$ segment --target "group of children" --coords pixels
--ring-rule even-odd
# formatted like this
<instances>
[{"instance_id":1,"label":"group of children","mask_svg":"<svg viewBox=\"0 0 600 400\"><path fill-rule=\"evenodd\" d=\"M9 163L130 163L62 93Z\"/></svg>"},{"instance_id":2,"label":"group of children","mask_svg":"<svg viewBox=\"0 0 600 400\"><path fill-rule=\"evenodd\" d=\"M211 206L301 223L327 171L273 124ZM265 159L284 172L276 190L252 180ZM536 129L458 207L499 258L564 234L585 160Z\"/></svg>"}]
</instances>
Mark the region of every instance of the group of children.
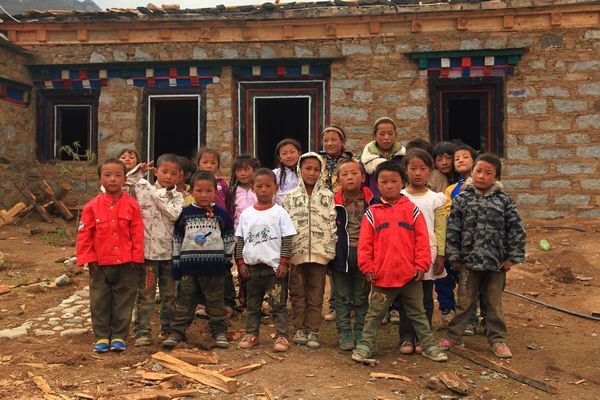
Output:
<instances>
[{"instance_id":1,"label":"group of children","mask_svg":"<svg viewBox=\"0 0 600 400\"><path fill-rule=\"evenodd\" d=\"M220 164L219 152L201 148L193 176L188 159L171 154L160 155L156 167L141 162L135 150L124 150L118 158L101 161L97 172L103 192L84 206L77 242L77 264L90 266L91 314L97 352L124 350L133 308L135 346L152 345L150 328L157 283L160 295L160 319L162 346L171 349L184 340L199 303L205 307L209 329L217 347L228 348L227 320L241 306L246 316L246 333L237 345L244 350L258 345L263 302L266 298L276 329L273 351L286 351L289 346L289 321L293 328L292 343L318 349L326 276L330 274L340 349L352 351L352 360L363 362L372 356L379 327L392 307L400 316L400 352L407 354L415 352L435 361L447 360L445 350L461 343L479 302L491 350L499 357L510 357L501 300L507 270L524 259L525 232L515 205L500 186L501 161L491 153L478 154L467 145L442 142L433 148L424 140L410 141L405 148L398 141L395 122L383 117L374 123L373 138L357 160L345 147L346 134L339 126L328 126L322 133L323 151L303 153L299 142L285 138L274 149L279 166L274 170L260 167L260 162L249 155L239 155L233 163L230 184L217 176ZM443 319L448 324L448 337L436 343L432 331L434 285ZM231 267L234 261L238 272L239 307L236 303ZM156 175L154 186L143 177L150 169ZM454 285L459 279L458 302L454 302ZM288 293L291 304L291 319L288 315Z\"/></svg>"}]
</instances>

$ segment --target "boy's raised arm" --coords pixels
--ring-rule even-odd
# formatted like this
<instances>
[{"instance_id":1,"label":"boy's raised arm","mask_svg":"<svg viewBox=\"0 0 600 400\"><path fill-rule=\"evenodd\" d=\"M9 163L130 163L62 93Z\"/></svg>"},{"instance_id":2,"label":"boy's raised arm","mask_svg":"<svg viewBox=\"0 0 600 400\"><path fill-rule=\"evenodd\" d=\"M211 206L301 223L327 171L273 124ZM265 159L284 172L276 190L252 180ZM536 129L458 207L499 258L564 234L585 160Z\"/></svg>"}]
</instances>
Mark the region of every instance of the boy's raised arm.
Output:
<instances>
[{"instance_id":1,"label":"boy's raised arm","mask_svg":"<svg viewBox=\"0 0 600 400\"><path fill-rule=\"evenodd\" d=\"M92 207L84 207L81 217L77 235L76 246L77 265L82 266L89 263L98 261L94 242L95 224L95 216Z\"/></svg>"},{"instance_id":2,"label":"boy's raised arm","mask_svg":"<svg viewBox=\"0 0 600 400\"><path fill-rule=\"evenodd\" d=\"M181 193L177 192L176 187L168 191L165 187L160 189L155 189L153 193L154 198L157 206L161 212L161 213L165 215L169 221L174 222L178 219L182 211L184 203L183 197Z\"/></svg>"}]
</instances>

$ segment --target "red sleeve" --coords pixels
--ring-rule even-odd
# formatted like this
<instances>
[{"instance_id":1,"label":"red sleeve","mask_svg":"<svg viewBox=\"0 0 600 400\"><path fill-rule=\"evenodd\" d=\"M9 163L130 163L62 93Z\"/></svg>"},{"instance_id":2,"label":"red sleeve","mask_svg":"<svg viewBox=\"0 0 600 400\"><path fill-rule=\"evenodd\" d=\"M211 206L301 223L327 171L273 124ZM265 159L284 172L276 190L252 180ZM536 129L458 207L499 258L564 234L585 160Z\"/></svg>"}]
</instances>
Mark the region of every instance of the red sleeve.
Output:
<instances>
[{"instance_id":1,"label":"red sleeve","mask_svg":"<svg viewBox=\"0 0 600 400\"><path fill-rule=\"evenodd\" d=\"M137 263L144 264L144 230L143 221L140 210L139 205L136 201L133 200L131 201L133 210L132 215L131 229L132 251L132 262Z\"/></svg>"},{"instance_id":2,"label":"red sleeve","mask_svg":"<svg viewBox=\"0 0 600 400\"><path fill-rule=\"evenodd\" d=\"M414 236L415 240L415 248L414 252L415 256L414 265L415 263L415 269L427 272L429 271L432 263L429 239L429 235L425 219L422 213L419 211L416 218L414 226L415 226L415 232Z\"/></svg>"},{"instance_id":3,"label":"red sleeve","mask_svg":"<svg viewBox=\"0 0 600 400\"><path fill-rule=\"evenodd\" d=\"M91 262L98 262L95 246L95 215L93 207L88 204L84 207L81 217L78 229L76 244L76 251L77 265L82 266Z\"/></svg>"},{"instance_id":4,"label":"red sleeve","mask_svg":"<svg viewBox=\"0 0 600 400\"><path fill-rule=\"evenodd\" d=\"M374 272L374 221L371 210L367 210L362 220L359 236L358 249L358 264L359 268L363 274L367 274L369 272Z\"/></svg>"}]
</instances>

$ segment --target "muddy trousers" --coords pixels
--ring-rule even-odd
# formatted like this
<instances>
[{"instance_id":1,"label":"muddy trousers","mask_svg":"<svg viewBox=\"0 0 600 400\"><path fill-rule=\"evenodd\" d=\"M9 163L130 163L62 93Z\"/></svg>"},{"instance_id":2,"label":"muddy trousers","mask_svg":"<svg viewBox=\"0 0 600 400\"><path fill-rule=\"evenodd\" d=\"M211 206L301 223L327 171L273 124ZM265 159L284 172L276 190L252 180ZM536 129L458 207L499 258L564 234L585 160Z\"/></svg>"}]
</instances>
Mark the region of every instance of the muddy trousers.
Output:
<instances>
[{"instance_id":1,"label":"muddy trousers","mask_svg":"<svg viewBox=\"0 0 600 400\"><path fill-rule=\"evenodd\" d=\"M205 304L205 309L209 319L208 324L211 334L214 337L221 333L227 333L227 319L224 301L224 286L225 274L214 274L210 275L185 275L180 279L179 291L175 307L175 317L170 330L181 339L185 338L185 331L193 321L196 307L202 293Z\"/></svg>"},{"instance_id":2,"label":"muddy trousers","mask_svg":"<svg viewBox=\"0 0 600 400\"><path fill-rule=\"evenodd\" d=\"M247 281L247 306L248 314L246 320L246 332L252 334L259 335L259 331L261 315L261 307L265 293L268 294L268 300L274 324L277 331L277 335L287 337L289 324L287 310L287 293L288 287L287 282L287 278L278 278L275 273L272 267L264 264L259 264L255 265L248 265L249 273L249 278Z\"/></svg>"},{"instance_id":3,"label":"muddy trousers","mask_svg":"<svg viewBox=\"0 0 600 400\"><path fill-rule=\"evenodd\" d=\"M406 314L401 300L397 299L396 301L400 315L399 334L401 343L405 341L415 342L417 338L416 332ZM434 284L433 280L423 280L421 283L423 290L423 304L425 312L430 328L432 327L432 318L434 309L433 288Z\"/></svg>"},{"instance_id":4,"label":"muddy trousers","mask_svg":"<svg viewBox=\"0 0 600 400\"><path fill-rule=\"evenodd\" d=\"M308 332L319 332L322 320L322 309L327 266L315 263L305 263L291 266L289 279L290 285L290 295L292 307L292 323L295 330L304 330Z\"/></svg>"},{"instance_id":5,"label":"muddy trousers","mask_svg":"<svg viewBox=\"0 0 600 400\"><path fill-rule=\"evenodd\" d=\"M172 262L169 260L146 260L138 283L138 290L136 302L134 328L136 338L142 336L149 336L151 332L151 320L154 309L156 296L156 288L158 283L160 297L160 320L161 332L169 333L171 329L170 327L174 317L175 311L175 301L176 293Z\"/></svg>"},{"instance_id":6,"label":"muddy trousers","mask_svg":"<svg viewBox=\"0 0 600 400\"><path fill-rule=\"evenodd\" d=\"M115 266L99 266L90 276L90 308L93 332L96 339L127 339L137 290L137 282L140 270L137 265L129 263Z\"/></svg>"},{"instance_id":7,"label":"muddy trousers","mask_svg":"<svg viewBox=\"0 0 600 400\"><path fill-rule=\"evenodd\" d=\"M382 320L389 308L396 298L400 297L407 317L414 328L418 339L423 349L426 349L436 344L424 310L423 301L423 291L421 282L413 281L408 282L402 287L385 288L373 286L369 297L369 306L365 320L362 339L357 347L363 348L369 351L373 350L378 331Z\"/></svg>"},{"instance_id":8,"label":"muddy trousers","mask_svg":"<svg viewBox=\"0 0 600 400\"><path fill-rule=\"evenodd\" d=\"M457 303L456 314L448 326L448 338L456 343L461 343L464 330L471 318L471 314L480 294L481 287L485 288L483 292L482 308L485 308L485 320L487 331L487 337L490 344L497 342L504 342L507 331L502 308L502 294L505 288L506 272L502 271L477 271L466 269L461 273L461 279L458 292L459 302Z\"/></svg>"}]
</instances>

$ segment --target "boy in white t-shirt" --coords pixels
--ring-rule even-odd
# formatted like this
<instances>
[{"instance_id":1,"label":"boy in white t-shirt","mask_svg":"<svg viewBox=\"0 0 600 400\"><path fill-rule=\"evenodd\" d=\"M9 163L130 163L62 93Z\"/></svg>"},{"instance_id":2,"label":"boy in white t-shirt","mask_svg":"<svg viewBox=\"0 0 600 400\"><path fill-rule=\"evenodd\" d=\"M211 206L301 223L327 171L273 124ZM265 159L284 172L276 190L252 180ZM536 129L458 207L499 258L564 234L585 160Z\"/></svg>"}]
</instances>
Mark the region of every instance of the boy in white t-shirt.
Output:
<instances>
[{"instance_id":1,"label":"boy in white t-shirt","mask_svg":"<svg viewBox=\"0 0 600 400\"><path fill-rule=\"evenodd\" d=\"M247 303L246 334L237 346L241 349L249 349L258 344L261 313L261 305L266 292L277 333L277 337L273 346L273 351L287 351L289 345L288 341L287 286L288 264L292 249L292 239L296 231L287 211L272 201L278 189L275 174L268 168L258 168L253 177L253 189L257 199L256 203L242 212L236 232L235 257L239 275L247 281Z\"/></svg>"}]
</instances>

